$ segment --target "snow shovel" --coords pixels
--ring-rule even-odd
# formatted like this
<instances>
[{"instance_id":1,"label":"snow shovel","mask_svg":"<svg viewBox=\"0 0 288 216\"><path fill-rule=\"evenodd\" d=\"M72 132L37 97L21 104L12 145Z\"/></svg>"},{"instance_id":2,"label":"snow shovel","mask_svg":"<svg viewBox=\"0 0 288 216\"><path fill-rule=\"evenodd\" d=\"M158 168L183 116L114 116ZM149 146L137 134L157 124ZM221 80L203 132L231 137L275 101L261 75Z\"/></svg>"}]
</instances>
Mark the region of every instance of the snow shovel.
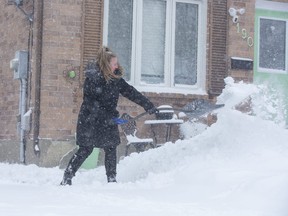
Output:
<instances>
[{"instance_id":1,"label":"snow shovel","mask_svg":"<svg viewBox=\"0 0 288 216\"><path fill-rule=\"evenodd\" d=\"M173 111L177 111L186 113L189 117L198 118L203 115L213 111L214 110L220 108L224 106L224 104L214 104L206 100L202 99L195 99L190 103L186 105L183 109L175 109L170 106L164 105L166 106L161 106L157 108L160 112L156 114L156 118L161 119L161 117L159 117L159 113L161 113L161 111L166 111L172 113L172 116L169 118L171 119L173 115ZM119 124L119 125L128 123L137 120L142 117L148 114L148 112L144 112L140 114L133 118L126 119L120 118L114 118L113 120L115 124Z\"/></svg>"}]
</instances>

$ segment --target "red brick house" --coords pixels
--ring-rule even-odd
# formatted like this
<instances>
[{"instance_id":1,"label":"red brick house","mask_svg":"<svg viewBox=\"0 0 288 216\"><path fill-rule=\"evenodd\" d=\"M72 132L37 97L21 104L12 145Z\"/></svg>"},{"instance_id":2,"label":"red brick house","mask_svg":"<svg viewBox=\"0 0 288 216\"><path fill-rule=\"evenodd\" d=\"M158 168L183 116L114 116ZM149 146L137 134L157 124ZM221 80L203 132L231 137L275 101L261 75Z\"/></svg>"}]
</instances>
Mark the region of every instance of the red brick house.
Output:
<instances>
[{"instance_id":1,"label":"red brick house","mask_svg":"<svg viewBox=\"0 0 288 216\"><path fill-rule=\"evenodd\" d=\"M75 129L78 113L82 100L83 69L88 61L94 58L99 47L103 44L107 45L118 54L126 73L125 79L143 93L157 105L168 104L176 108L181 108L196 98L215 99L221 92L224 87L224 77L231 76L238 80L252 81L252 69L231 68L231 57L236 56L253 59L253 47L244 45L246 43L239 35L228 11L230 7L245 8L245 15L239 15L239 23L245 27L253 39L255 0L136 0L17 0L6 0L0 6L0 73L1 77L0 86L0 161L19 162L19 136L16 125L19 120L20 81L13 78L13 71L9 66L17 50L25 50L28 54L26 98L24 103L25 113L31 109L30 128L23 134L23 142L26 147L25 163L37 163L41 166L56 166L63 155L75 146ZM121 97L118 111L138 115L143 109ZM34 156L34 149L40 146L40 156ZM139 121L143 133L148 130ZM123 152L119 147L119 156Z\"/></svg>"}]
</instances>

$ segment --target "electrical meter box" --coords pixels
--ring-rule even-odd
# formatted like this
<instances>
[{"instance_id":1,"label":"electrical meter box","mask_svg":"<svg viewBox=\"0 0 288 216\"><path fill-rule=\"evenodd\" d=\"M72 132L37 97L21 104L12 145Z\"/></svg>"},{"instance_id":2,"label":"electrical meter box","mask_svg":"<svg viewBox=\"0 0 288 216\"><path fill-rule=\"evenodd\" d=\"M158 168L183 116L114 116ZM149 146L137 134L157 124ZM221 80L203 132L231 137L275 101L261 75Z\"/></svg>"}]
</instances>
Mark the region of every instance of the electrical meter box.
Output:
<instances>
[{"instance_id":1,"label":"electrical meter box","mask_svg":"<svg viewBox=\"0 0 288 216\"><path fill-rule=\"evenodd\" d=\"M28 52L24 50L20 50L22 51L16 51L15 56L15 58L10 61L10 67L14 72L14 79L26 79L27 77L28 69L27 71L28 65Z\"/></svg>"}]
</instances>

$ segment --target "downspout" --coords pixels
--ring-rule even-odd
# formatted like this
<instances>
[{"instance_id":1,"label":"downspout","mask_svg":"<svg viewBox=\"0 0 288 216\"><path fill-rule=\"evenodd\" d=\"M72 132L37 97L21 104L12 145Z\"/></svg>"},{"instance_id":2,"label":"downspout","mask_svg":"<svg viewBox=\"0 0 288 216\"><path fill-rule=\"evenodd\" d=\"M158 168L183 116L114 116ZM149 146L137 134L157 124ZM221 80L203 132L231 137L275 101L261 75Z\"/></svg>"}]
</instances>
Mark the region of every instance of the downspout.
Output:
<instances>
[{"instance_id":1,"label":"downspout","mask_svg":"<svg viewBox=\"0 0 288 216\"><path fill-rule=\"evenodd\" d=\"M37 157L40 157L39 139L40 121L40 110L41 88L41 82L42 62L42 58L43 26L43 22L44 0L38 0L37 3L37 18L38 16L36 28L37 28L37 37L35 56L36 54L36 59L35 86L35 96L34 109L34 113L33 138L33 146L34 152Z\"/></svg>"},{"instance_id":2,"label":"downspout","mask_svg":"<svg viewBox=\"0 0 288 216\"><path fill-rule=\"evenodd\" d=\"M20 162L24 164L26 163L25 158L25 154L26 144L25 135L24 120L24 116L26 112L26 98L27 82L27 78L21 78L20 81L21 85L20 83L20 114L21 118L20 129Z\"/></svg>"},{"instance_id":3,"label":"downspout","mask_svg":"<svg viewBox=\"0 0 288 216\"><path fill-rule=\"evenodd\" d=\"M26 163L26 158L25 154L26 148L26 131L28 131L30 127L29 123L30 119L31 109L26 113L27 99L27 91L28 81L29 77L28 74L30 70L30 48L31 42L30 44L32 26L33 22L34 8L34 0L33 3L33 10L31 14L26 13L22 7L21 2L16 0L13 2L17 8L28 18L29 22L28 48L28 51L20 50L16 52L16 58L10 61L10 68L14 70L14 79L20 79L20 84L19 107L19 114L17 117L17 131L20 135L20 162L24 164Z\"/></svg>"}]
</instances>

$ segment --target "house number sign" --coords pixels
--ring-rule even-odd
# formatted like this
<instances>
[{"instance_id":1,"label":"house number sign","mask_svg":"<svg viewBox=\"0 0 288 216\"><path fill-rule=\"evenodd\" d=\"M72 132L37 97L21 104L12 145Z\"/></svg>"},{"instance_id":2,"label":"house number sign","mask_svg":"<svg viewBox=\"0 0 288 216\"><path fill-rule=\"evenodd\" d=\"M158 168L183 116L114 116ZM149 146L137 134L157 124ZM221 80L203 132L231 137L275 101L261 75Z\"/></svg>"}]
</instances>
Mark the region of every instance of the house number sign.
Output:
<instances>
[{"instance_id":1,"label":"house number sign","mask_svg":"<svg viewBox=\"0 0 288 216\"><path fill-rule=\"evenodd\" d=\"M246 29L245 28L241 28L239 22L238 22L236 26L237 28L237 33L241 33L241 36L243 40L246 40L248 46L251 47L254 45L254 41L252 37L250 36L249 35Z\"/></svg>"}]
</instances>

